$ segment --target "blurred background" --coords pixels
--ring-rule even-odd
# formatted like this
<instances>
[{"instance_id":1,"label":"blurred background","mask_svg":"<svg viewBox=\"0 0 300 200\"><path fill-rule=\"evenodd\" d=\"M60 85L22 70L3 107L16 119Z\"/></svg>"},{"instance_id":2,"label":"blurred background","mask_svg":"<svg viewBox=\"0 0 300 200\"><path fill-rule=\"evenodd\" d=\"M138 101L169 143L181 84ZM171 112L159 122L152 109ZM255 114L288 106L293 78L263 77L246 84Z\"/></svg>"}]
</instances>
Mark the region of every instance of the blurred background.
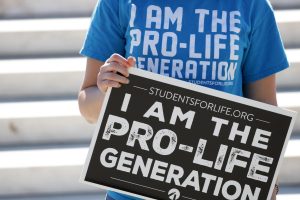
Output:
<instances>
[{"instance_id":1,"label":"blurred background","mask_svg":"<svg viewBox=\"0 0 300 200\"><path fill-rule=\"evenodd\" d=\"M93 133L94 126L87 123L80 116L77 105L77 92L83 77L85 66L85 59L79 56L78 52L83 42L93 8L97 0L0 0L0 200L7 200L84 200L104 199L104 191L78 183L78 179L87 153L89 143ZM291 67L278 75L278 96L279 106L300 112L300 0L271 0L286 49ZM279 177L281 188L278 200L300 200L300 117L298 117L284 160Z\"/></svg>"}]
</instances>

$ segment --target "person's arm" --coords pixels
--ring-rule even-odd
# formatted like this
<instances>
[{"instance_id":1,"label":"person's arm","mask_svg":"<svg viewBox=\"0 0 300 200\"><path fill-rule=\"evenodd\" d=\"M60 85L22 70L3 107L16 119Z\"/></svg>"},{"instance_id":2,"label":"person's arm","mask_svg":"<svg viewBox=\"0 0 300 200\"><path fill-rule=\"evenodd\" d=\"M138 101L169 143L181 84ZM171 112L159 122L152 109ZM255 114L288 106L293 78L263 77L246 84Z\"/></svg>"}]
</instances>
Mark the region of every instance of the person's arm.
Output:
<instances>
[{"instance_id":1,"label":"person's arm","mask_svg":"<svg viewBox=\"0 0 300 200\"><path fill-rule=\"evenodd\" d=\"M134 58L130 57L131 58L126 59L121 56L117 54L113 54L106 62L102 62L91 58L87 58L86 69L84 79L78 94L78 99L79 109L81 114L88 122L92 123L96 123L98 118L104 97L106 91L108 87L113 87L117 88L122 86L120 85L129 83L129 80L127 78L129 75L128 71L128 67L133 66L135 63ZM119 74L115 73L118 72Z\"/></svg>"},{"instance_id":2,"label":"person's arm","mask_svg":"<svg viewBox=\"0 0 300 200\"><path fill-rule=\"evenodd\" d=\"M276 76L274 75L272 75L267 77L249 84L245 85L245 96L248 98L258 101L266 103L277 106L276 91ZM276 200L276 196L278 188L275 187L273 191L272 197L271 200Z\"/></svg>"},{"instance_id":3,"label":"person's arm","mask_svg":"<svg viewBox=\"0 0 300 200\"><path fill-rule=\"evenodd\" d=\"M245 96L248 98L258 101L273 105L277 106L276 91L276 80L275 75L270 75L272 76L269 76L260 80L250 83L245 86Z\"/></svg>"}]
</instances>

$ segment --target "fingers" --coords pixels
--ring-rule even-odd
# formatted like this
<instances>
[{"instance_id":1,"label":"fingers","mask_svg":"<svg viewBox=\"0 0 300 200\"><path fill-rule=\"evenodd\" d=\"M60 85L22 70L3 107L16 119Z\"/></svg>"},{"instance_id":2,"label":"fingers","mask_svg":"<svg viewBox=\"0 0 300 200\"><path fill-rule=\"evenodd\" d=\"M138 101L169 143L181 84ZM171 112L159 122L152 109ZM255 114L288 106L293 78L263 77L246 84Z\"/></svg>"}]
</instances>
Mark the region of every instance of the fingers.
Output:
<instances>
[{"instance_id":1,"label":"fingers","mask_svg":"<svg viewBox=\"0 0 300 200\"><path fill-rule=\"evenodd\" d=\"M129 75L127 71L126 73L126 77L123 75L118 74L114 71L108 70L109 69L115 69L117 68L113 67L107 66L109 67L102 67L105 69L100 70L100 72L98 74L97 81L97 85L101 92L105 93L108 87L114 87L118 88L121 87L121 84L128 84L130 79L126 78ZM111 63L110 65L112 65Z\"/></svg>"},{"instance_id":2,"label":"fingers","mask_svg":"<svg viewBox=\"0 0 300 200\"><path fill-rule=\"evenodd\" d=\"M117 88L121 87L121 84L115 81L108 80L104 80L102 84L104 84L102 85L106 87L105 91L106 91L108 87L112 87Z\"/></svg>"},{"instance_id":3,"label":"fingers","mask_svg":"<svg viewBox=\"0 0 300 200\"><path fill-rule=\"evenodd\" d=\"M108 63L115 62L123 66L127 67L131 67L132 65L131 66L127 59L118 54L113 54L107 61Z\"/></svg>"},{"instance_id":4,"label":"fingers","mask_svg":"<svg viewBox=\"0 0 300 200\"><path fill-rule=\"evenodd\" d=\"M123 84L127 84L129 83L129 79L126 78L126 77L113 73L105 73L102 75L102 79L105 80L107 80L117 82Z\"/></svg>"},{"instance_id":5,"label":"fingers","mask_svg":"<svg viewBox=\"0 0 300 200\"><path fill-rule=\"evenodd\" d=\"M129 82L129 80L123 76L117 75L119 74L111 73L105 73L101 75L100 74L101 78L100 77L99 80L97 84L99 89L103 92L106 92L107 88L110 87L118 88L121 87L121 84L128 84Z\"/></svg>"},{"instance_id":6,"label":"fingers","mask_svg":"<svg viewBox=\"0 0 300 200\"><path fill-rule=\"evenodd\" d=\"M100 73L109 73L107 72L115 73L119 73L126 77L130 76L129 75L129 73L127 67L124 67L119 64L120 63L115 62L112 62L108 63L104 65L100 68Z\"/></svg>"},{"instance_id":7,"label":"fingers","mask_svg":"<svg viewBox=\"0 0 300 200\"><path fill-rule=\"evenodd\" d=\"M136 59L134 57L130 56L129 55L128 59L127 59L130 65L131 66L135 66L136 62Z\"/></svg>"},{"instance_id":8,"label":"fingers","mask_svg":"<svg viewBox=\"0 0 300 200\"><path fill-rule=\"evenodd\" d=\"M121 87L122 84L128 84L129 82L129 73L128 68L134 66L136 62L134 57L128 57L128 59L126 59L120 55L118 54L113 54L101 67L98 74L97 81L97 85L99 89L103 92L106 92L107 88L110 87L114 87L116 88Z\"/></svg>"}]
</instances>

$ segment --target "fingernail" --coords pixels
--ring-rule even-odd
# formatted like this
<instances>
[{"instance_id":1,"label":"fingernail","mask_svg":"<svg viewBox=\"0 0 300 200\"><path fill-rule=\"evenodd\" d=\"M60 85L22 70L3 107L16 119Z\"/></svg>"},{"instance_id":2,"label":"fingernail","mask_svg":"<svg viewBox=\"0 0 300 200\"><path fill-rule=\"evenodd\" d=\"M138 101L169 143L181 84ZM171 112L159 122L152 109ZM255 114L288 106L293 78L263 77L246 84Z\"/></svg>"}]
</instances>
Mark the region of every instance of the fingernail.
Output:
<instances>
[{"instance_id":1,"label":"fingernail","mask_svg":"<svg viewBox=\"0 0 300 200\"><path fill-rule=\"evenodd\" d=\"M128 60L127 58L129 65L130 63L130 67L134 66L134 64L136 61L135 57L131 56L129 58L128 56Z\"/></svg>"}]
</instances>

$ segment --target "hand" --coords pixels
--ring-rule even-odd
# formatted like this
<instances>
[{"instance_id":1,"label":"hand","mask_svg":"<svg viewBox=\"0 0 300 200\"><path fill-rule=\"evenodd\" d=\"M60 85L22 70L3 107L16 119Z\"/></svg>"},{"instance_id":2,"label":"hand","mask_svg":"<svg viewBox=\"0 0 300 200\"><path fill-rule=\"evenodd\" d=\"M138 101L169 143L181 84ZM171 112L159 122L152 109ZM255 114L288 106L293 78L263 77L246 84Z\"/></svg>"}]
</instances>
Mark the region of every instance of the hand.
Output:
<instances>
[{"instance_id":1,"label":"hand","mask_svg":"<svg viewBox=\"0 0 300 200\"><path fill-rule=\"evenodd\" d=\"M273 191L272 195L271 200L276 200L276 195L278 194L279 190L279 188L278 183L276 183L274 188Z\"/></svg>"},{"instance_id":2,"label":"hand","mask_svg":"<svg viewBox=\"0 0 300 200\"><path fill-rule=\"evenodd\" d=\"M117 88L121 87L122 84L128 84L129 82L129 78L128 80L129 75L128 68L134 66L136 61L135 61L134 57L130 57L127 59L118 54L113 54L101 67L97 76L97 85L100 91L104 93L106 92L108 87L113 87Z\"/></svg>"}]
</instances>

